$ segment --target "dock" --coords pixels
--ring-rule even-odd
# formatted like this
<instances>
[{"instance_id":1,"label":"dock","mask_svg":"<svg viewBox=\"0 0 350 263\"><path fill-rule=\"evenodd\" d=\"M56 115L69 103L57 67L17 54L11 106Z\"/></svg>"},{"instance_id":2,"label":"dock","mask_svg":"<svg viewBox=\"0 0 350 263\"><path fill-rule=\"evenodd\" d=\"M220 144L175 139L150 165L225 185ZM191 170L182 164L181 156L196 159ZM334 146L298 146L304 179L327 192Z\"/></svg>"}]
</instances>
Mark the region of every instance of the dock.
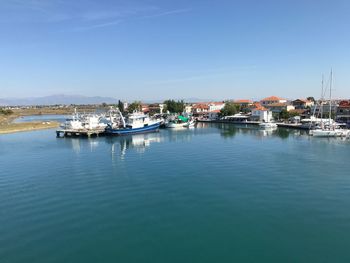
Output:
<instances>
[{"instance_id":1,"label":"dock","mask_svg":"<svg viewBox=\"0 0 350 263\"><path fill-rule=\"evenodd\" d=\"M80 130L72 129L63 129L59 130L56 130L56 134L57 138L68 137L97 137L103 135L105 135L105 129L78 129Z\"/></svg>"},{"instance_id":2,"label":"dock","mask_svg":"<svg viewBox=\"0 0 350 263\"><path fill-rule=\"evenodd\" d=\"M297 123L298 124L290 123L277 123L277 126L283 128L295 129L304 130L310 130L310 125L308 125Z\"/></svg>"},{"instance_id":3,"label":"dock","mask_svg":"<svg viewBox=\"0 0 350 263\"><path fill-rule=\"evenodd\" d=\"M197 120L197 122L206 123L224 123L231 124L248 125L258 125L262 122L254 121L240 121L224 120Z\"/></svg>"}]
</instances>

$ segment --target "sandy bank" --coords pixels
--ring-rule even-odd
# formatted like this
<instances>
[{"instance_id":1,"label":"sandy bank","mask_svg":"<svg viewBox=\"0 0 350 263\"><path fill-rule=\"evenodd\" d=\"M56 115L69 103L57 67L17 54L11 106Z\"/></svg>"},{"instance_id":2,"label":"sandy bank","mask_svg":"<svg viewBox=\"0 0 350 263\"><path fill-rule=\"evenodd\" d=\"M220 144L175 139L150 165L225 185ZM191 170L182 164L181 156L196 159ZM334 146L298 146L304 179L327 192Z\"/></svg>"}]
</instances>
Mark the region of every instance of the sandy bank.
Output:
<instances>
[{"instance_id":1,"label":"sandy bank","mask_svg":"<svg viewBox=\"0 0 350 263\"><path fill-rule=\"evenodd\" d=\"M34 122L18 123L14 123L4 124L0 125L0 134L4 134L20 132L30 131L46 129L57 128L59 125L59 123L54 121L49 121L51 122Z\"/></svg>"}]
</instances>

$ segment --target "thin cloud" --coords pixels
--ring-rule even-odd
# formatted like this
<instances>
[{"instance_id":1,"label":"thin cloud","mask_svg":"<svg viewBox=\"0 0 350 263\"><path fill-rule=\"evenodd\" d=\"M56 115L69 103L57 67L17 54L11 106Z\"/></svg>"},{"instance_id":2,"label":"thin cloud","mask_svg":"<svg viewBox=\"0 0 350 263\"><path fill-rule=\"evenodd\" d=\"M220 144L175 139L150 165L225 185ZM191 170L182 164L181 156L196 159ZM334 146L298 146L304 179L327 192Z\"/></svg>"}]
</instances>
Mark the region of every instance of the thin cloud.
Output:
<instances>
[{"instance_id":1,"label":"thin cloud","mask_svg":"<svg viewBox=\"0 0 350 263\"><path fill-rule=\"evenodd\" d=\"M171 15L185 13L187 13L193 10L188 8L186 9L179 9L171 10L156 14L144 16L140 18L153 18L165 16Z\"/></svg>"},{"instance_id":2,"label":"thin cloud","mask_svg":"<svg viewBox=\"0 0 350 263\"><path fill-rule=\"evenodd\" d=\"M73 30L74 31L85 31L101 28L113 26L118 25L123 21L121 20L117 20L113 21L104 23L96 24L82 27L78 27Z\"/></svg>"}]
</instances>

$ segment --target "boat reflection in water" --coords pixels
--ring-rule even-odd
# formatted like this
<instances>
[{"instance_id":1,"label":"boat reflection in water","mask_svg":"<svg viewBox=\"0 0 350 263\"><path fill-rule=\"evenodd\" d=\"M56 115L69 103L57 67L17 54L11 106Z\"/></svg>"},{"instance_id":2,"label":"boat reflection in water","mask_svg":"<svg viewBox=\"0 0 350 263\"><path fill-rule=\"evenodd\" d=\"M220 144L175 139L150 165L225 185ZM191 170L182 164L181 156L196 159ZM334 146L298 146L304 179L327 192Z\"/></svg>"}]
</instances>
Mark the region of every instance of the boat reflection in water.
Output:
<instances>
[{"instance_id":1,"label":"boat reflection in water","mask_svg":"<svg viewBox=\"0 0 350 263\"><path fill-rule=\"evenodd\" d=\"M163 141L165 139L158 133L146 133L144 134L139 134L131 135L120 137L106 137L107 141L111 144L111 151L112 157L116 155L119 152L121 158L122 158L126 155L128 150L130 149L134 149L139 153L143 153L145 152L147 148L149 148L152 143L159 143Z\"/></svg>"}]
</instances>

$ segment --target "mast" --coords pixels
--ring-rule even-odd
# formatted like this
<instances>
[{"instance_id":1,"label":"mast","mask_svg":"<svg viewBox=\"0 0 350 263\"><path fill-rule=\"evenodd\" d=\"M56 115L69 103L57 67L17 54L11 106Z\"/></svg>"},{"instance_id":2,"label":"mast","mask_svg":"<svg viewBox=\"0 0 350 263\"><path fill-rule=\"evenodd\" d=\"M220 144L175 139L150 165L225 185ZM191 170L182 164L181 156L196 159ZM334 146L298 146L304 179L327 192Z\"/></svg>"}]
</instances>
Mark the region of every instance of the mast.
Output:
<instances>
[{"instance_id":1,"label":"mast","mask_svg":"<svg viewBox=\"0 0 350 263\"><path fill-rule=\"evenodd\" d=\"M331 123L331 118L332 102L332 85L333 73L331 68L330 79L330 92L329 96L330 94L329 105L329 126Z\"/></svg>"}]
</instances>

